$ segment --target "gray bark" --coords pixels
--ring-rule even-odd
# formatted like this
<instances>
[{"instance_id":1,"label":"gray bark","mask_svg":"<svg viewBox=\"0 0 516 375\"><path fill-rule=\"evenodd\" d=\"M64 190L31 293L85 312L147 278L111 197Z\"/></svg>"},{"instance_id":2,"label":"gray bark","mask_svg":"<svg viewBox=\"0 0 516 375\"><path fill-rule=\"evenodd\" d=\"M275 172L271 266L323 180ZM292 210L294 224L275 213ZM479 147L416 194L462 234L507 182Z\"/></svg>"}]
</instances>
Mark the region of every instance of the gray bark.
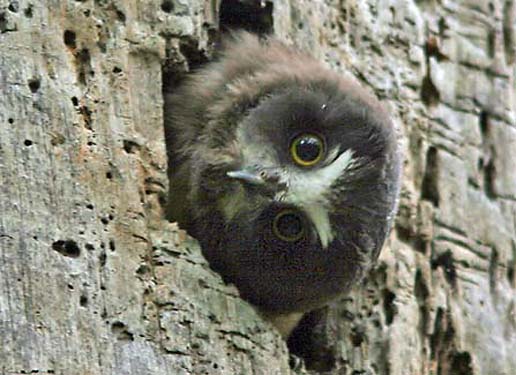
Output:
<instances>
[{"instance_id":1,"label":"gray bark","mask_svg":"<svg viewBox=\"0 0 516 375\"><path fill-rule=\"evenodd\" d=\"M209 268L194 239L161 218L167 188L165 148L163 138L163 80L172 88L181 75L210 57L212 31L230 21L220 20L219 1L56 0L52 1L0 0L0 374L38 373L43 374L290 374L288 349L276 331ZM376 267L367 280L352 293L310 317L315 326L306 328L309 343L298 342L307 368L296 372L355 374L460 374L513 375L516 370L516 220L515 3L511 0L388 1L280 0L264 2L269 13L250 22L271 29L278 37L306 49L338 71L354 76L385 102L402 131L402 140L407 156L400 211L394 229Z\"/></svg>"}]
</instances>

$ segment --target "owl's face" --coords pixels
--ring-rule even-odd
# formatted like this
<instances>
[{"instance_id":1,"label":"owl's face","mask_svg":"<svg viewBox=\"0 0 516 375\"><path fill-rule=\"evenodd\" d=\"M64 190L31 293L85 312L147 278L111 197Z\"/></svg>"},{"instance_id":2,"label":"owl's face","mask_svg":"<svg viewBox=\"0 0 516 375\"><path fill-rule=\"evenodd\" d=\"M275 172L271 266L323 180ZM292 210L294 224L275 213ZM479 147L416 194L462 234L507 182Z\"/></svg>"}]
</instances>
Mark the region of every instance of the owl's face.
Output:
<instances>
[{"instance_id":1,"label":"owl's face","mask_svg":"<svg viewBox=\"0 0 516 375\"><path fill-rule=\"evenodd\" d=\"M221 197L221 209L227 222L244 219L251 220L259 216L268 209L275 207L275 215L269 223L271 232L277 241L294 243L304 238L317 242L324 250L333 241L337 230L330 220L332 214L344 213L349 208L346 203L353 201L353 192L359 186L367 186L368 178L374 178L374 170L368 171L374 163L384 152L386 146L382 127L374 123L374 116L367 116L367 108L350 98L330 97L325 93L306 90L297 90L283 93L266 99L239 124L236 132L237 168L226 173L227 180L220 183L233 185L226 195Z\"/></svg>"},{"instance_id":2,"label":"owl's face","mask_svg":"<svg viewBox=\"0 0 516 375\"><path fill-rule=\"evenodd\" d=\"M339 94L337 90L315 90L307 88L296 88L268 96L252 109L235 126L235 138L231 147L234 156L218 176L217 186L225 186L213 197L222 216L223 228L215 235L221 237L215 246L212 241L207 247L218 247L219 254L216 261L239 287L246 297L258 305L278 305L278 299L286 307L303 305L304 301L321 302L319 297L338 294L345 284L357 279L366 266L366 257L374 258L383 241L395 204L388 194L389 186L382 180L388 177L386 156L392 144L392 135L382 124L383 119L364 102L350 95ZM261 278L276 281L271 283L262 283ZM228 253L220 258L220 252Z\"/></svg>"}]
</instances>

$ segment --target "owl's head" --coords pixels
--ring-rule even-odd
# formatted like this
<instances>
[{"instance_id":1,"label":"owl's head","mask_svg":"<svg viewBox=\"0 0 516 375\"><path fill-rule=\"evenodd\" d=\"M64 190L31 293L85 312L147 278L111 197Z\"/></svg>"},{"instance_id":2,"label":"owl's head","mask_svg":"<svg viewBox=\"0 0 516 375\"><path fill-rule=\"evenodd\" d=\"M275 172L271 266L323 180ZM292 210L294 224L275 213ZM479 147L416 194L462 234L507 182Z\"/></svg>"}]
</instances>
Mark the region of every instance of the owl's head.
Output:
<instances>
[{"instance_id":1,"label":"owl's head","mask_svg":"<svg viewBox=\"0 0 516 375\"><path fill-rule=\"evenodd\" d=\"M229 281L235 283L244 297L265 310L282 312L307 310L316 307L350 288L377 257L391 224L396 207L400 183L400 157L394 128L388 116L377 100L358 85L326 69L315 59L273 40L263 43L253 36L242 34L227 47L222 58L194 76L189 86L177 95L175 122L179 155L173 160L182 167L179 175L189 175L188 203L193 214L188 226L200 241L204 253L211 265Z\"/></svg>"},{"instance_id":2,"label":"owl's head","mask_svg":"<svg viewBox=\"0 0 516 375\"><path fill-rule=\"evenodd\" d=\"M222 183L231 186L218 200L226 222L237 220L252 221L267 212L269 216L270 231L275 240L294 244L304 239L316 242L325 250L341 229L338 222L332 222L334 217L348 216L358 209L379 209L375 205L392 206L379 191L373 196L379 185L386 186L385 160L392 151L393 135L390 128L385 126L383 114L348 93L340 92L334 84L328 83L326 87L302 87L288 88L266 97L237 124L233 148L236 152Z\"/></svg>"}]
</instances>

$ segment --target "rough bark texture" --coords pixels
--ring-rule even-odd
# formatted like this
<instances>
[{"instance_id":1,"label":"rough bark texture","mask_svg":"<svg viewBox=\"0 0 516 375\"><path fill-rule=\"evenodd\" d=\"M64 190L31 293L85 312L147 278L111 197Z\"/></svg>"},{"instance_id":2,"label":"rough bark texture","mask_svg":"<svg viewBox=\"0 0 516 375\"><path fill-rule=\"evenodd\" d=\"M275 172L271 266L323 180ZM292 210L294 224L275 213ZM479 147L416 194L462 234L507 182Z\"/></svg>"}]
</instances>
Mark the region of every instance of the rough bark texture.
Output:
<instances>
[{"instance_id":1,"label":"rough bark texture","mask_svg":"<svg viewBox=\"0 0 516 375\"><path fill-rule=\"evenodd\" d=\"M315 0L250 1L184 0L56 0L52 1L0 0L0 374L282 374L297 373L513 375L516 368L516 220L515 3L511 0ZM195 241L161 218L166 186L162 86L172 90L184 73L209 59L219 26L242 27L258 32L269 32L307 49L336 69L353 75L385 101L401 130L407 157L400 212L397 223L375 271L354 293L307 317L289 343L291 350L304 358L304 365L290 370L288 349L275 330L210 270Z\"/></svg>"}]
</instances>

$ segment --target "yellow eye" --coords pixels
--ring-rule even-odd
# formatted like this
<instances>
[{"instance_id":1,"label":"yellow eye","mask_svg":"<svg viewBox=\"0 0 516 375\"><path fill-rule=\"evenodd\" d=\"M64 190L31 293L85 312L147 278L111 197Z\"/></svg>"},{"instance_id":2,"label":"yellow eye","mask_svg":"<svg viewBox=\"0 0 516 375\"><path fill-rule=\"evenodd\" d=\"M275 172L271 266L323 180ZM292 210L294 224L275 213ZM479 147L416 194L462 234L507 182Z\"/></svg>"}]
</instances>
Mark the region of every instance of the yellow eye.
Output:
<instances>
[{"instance_id":1,"label":"yellow eye","mask_svg":"<svg viewBox=\"0 0 516 375\"><path fill-rule=\"evenodd\" d=\"M290 152L291 156L295 163L301 166L306 167L312 166L319 162L322 159L324 151L324 143L322 139L318 136L314 134L306 133L298 136L293 140L290 146Z\"/></svg>"},{"instance_id":2,"label":"yellow eye","mask_svg":"<svg viewBox=\"0 0 516 375\"><path fill-rule=\"evenodd\" d=\"M305 233L305 229L304 222L300 215L295 211L291 209L286 209L279 212L275 217L272 224L272 227L274 235L281 240L287 242L294 242L299 240L303 237Z\"/></svg>"}]
</instances>

